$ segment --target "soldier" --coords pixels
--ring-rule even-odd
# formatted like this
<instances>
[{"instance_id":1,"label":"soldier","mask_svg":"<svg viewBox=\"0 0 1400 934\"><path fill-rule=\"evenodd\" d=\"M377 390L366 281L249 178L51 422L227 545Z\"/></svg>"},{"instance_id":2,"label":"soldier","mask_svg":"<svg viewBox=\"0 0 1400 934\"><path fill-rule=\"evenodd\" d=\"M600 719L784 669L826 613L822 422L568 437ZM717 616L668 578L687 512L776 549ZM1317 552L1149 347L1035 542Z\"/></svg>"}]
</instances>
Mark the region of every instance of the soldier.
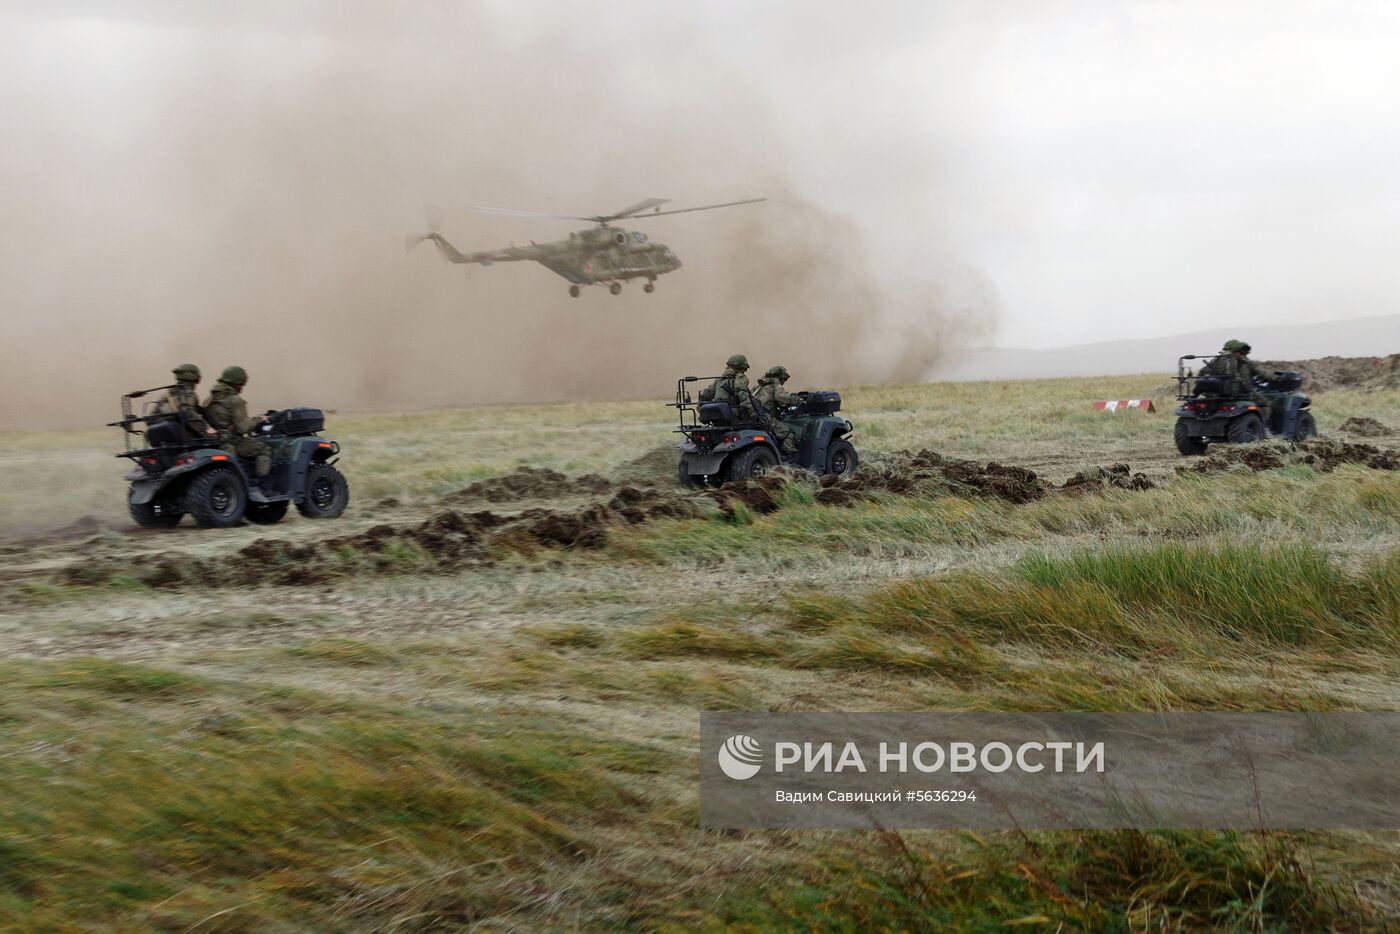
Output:
<instances>
[{"instance_id":1,"label":"soldier","mask_svg":"<svg viewBox=\"0 0 1400 934\"><path fill-rule=\"evenodd\" d=\"M701 393L701 399L706 401L729 402L740 419L751 419L755 418L753 397L746 373L749 368L747 357L741 353L730 356L726 362L726 368L722 376L716 379L713 384Z\"/></svg>"},{"instance_id":2,"label":"soldier","mask_svg":"<svg viewBox=\"0 0 1400 934\"><path fill-rule=\"evenodd\" d=\"M1247 357L1252 348L1248 343L1233 339L1225 342L1219 355L1203 369L1202 375L1213 375L1223 377L1226 381L1228 391L1250 397L1260 409L1260 415L1265 424L1269 423L1270 402L1253 384L1256 379L1267 381L1274 379L1274 374Z\"/></svg>"},{"instance_id":3,"label":"soldier","mask_svg":"<svg viewBox=\"0 0 1400 934\"><path fill-rule=\"evenodd\" d=\"M791 376L783 365L776 365L769 368L763 377L758 380L759 388L753 397L771 417L773 433L777 436L784 451L789 457L797 453L796 433L780 419L785 406L796 404L800 400L785 389L784 384Z\"/></svg>"},{"instance_id":4,"label":"soldier","mask_svg":"<svg viewBox=\"0 0 1400 934\"><path fill-rule=\"evenodd\" d=\"M201 372L195 364L187 363L172 369L178 384L169 389L156 406L156 413L177 414L191 437L198 438L205 437L212 438L217 437L217 432L209 426L200 407L196 387L202 377Z\"/></svg>"},{"instance_id":5,"label":"soldier","mask_svg":"<svg viewBox=\"0 0 1400 934\"><path fill-rule=\"evenodd\" d=\"M209 422L218 429L224 441L224 449L239 457L255 459L255 475L260 478L269 475L271 464L270 449L266 444L253 438L252 434L259 424L266 421L266 416L250 417L241 392L247 381L246 371L241 366L230 366L225 369L211 391L211 395L204 406Z\"/></svg>"}]
</instances>

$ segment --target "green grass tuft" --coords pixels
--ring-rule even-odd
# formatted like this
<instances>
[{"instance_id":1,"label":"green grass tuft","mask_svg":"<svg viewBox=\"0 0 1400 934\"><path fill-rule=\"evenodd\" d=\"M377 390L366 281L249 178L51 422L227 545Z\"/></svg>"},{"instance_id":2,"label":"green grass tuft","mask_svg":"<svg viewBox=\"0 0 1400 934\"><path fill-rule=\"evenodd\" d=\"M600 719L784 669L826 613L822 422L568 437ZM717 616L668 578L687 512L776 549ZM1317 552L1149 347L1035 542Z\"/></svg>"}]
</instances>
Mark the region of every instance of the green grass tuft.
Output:
<instances>
[{"instance_id":1,"label":"green grass tuft","mask_svg":"<svg viewBox=\"0 0 1400 934\"><path fill-rule=\"evenodd\" d=\"M1319 880L1310 873L1289 834L1245 835L1233 833L1120 831L1003 836L988 842L970 835L962 856L932 850L914 838L887 831L831 847L823 858L726 898L706 899L714 912L699 929L754 932L772 930L975 932L1024 928L1039 931L1309 931L1369 931L1382 920L1351 892Z\"/></svg>"},{"instance_id":2,"label":"green grass tuft","mask_svg":"<svg viewBox=\"0 0 1400 934\"><path fill-rule=\"evenodd\" d=\"M1205 651L1226 643L1257 651L1281 647L1370 647L1400 643L1400 585L1395 584L1397 561L1392 554L1358 574L1349 572L1319 550L1301 545L1262 547L1250 545L1196 546L1169 544L1141 549L1078 552L1067 557L1036 555L1024 558L1001 576L967 572L944 578L922 578L901 582L854 601L808 597L787 606L788 619L794 628L855 626L941 639L955 633L985 643L1026 641L1063 648L1092 648L1135 655L1165 648Z\"/></svg>"}]
</instances>

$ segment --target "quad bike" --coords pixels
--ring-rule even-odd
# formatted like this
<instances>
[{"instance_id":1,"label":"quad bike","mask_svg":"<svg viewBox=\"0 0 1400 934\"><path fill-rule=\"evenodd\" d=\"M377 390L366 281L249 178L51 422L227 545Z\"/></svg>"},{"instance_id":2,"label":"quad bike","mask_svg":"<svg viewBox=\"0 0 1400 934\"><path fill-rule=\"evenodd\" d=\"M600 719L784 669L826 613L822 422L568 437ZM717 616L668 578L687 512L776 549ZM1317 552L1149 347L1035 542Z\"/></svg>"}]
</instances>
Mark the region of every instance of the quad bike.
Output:
<instances>
[{"instance_id":1,"label":"quad bike","mask_svg":"<svg viewBox=\"0 0 1400 934\"><path fill-rule=\"evenodd\" d=\"M142 527L173 528L188 513L202 528L231 528L245 518L254 523L271 524L283 518L292 504L307 518L334 518L340 516L348 504L348 483L335 465L340 449L338 443L318 436L325 422L321 409L295 408L269 412L255 434L271 450L272 468L267 477L255 478L252 464L219 447L214 439L194 438L178 414L152 412L132 414L132 402L170 387L132 392L122 397L123 419L107 424L124 429L127 449L116 456L133 460L134 468L123 477L129 482L128 509L131 516Z\"/></svg>"},{"instance_id":2,"label":"quad bike","mask_svg":"<svg viewBox=\"0 0 1400 934\"><path fill-rule=\"evenodd\" d=\"M1203 360L1205 370L1217 355L1188 355L1178 359L1178 401L1174 436L1178 451L1185 455L1202 455L1212 443L1249 443L1274 438L1302 441L1317 436L1316 422L1309 408L1312 399L1300 391L1301 375L1293 371L1276 371L1271 380L1256 380L1254 386L1268 402L1268 416L1266 420L1252 393L1241 391L1240 381L1205 373L1193 374L1186 361Z\"/></svg>"},{"instance_id":3,"label":"quad bike","mask_svg":"<svg viewBox=\"0 0 1400 934\"><path fill-rule=\"evenodd\" d=\"M797 449L792 455L784 451L775 433L773 419L760 405L750 418L726 401L692 401L688 385L707 380L733 380L728 377L689 377L678 380L674 407L678 408L679 427L675 430L686 438L676 446L681 453L677 478L686 488L717 487L727 481L759 478L776 466L799 467L825 474L848 475L857 469L859 457L849 438L854 429L849 421L836 415L841 406L840 393L831 390L795 393L800 401L782 411L782 422L794 432Z\"/></svg>"}]
</instances>

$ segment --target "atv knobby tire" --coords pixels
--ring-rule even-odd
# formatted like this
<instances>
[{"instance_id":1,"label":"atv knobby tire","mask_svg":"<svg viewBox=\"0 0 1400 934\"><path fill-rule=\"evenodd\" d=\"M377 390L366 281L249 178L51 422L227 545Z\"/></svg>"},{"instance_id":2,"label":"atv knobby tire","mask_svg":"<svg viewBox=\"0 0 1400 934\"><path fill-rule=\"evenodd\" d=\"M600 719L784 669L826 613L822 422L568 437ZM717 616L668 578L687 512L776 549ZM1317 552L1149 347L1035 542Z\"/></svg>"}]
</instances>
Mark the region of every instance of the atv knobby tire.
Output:
<instances>
[{"instance_id":1,"label":"atv knobby tire","mask_svg":"<svg viewBox=\"0 0 1400 934\"><path fill-rule=\"evenodd\" d=\"M1293 436L1294 442L1302 442L1318 436L1314 417L1311 412L1303 411L1299 415Z\"/></svg>"},{"instance_id":2,"label":"atv knobby tire","mask_svg":"<svg viewBox=\"0 0 1400 934\"><path fill-rule=\"evenodd\" d=\"M290 503L286 500L267 503L248 502L246 509L245 518L256 524L273 524L284 518L288 511Z\"/></svg>"},{"instance_id":3,"label":"atv knobby tire","mask_svg":"<svg viewBox=\"0 0 1400 934\"><path fill-rule=\"evenodd\" d=\"M678 479L681 485L688 489L700 489L705 486L704 477L700 475L694 475L689 472L689 466L686 458L682 457L678 466Z\"/></svg>"},{"instance_id":4,"label":"atv knobby tire","mask_svg":"<svg viewBox=\"0 0 1400 934\"><path fill-rule=\"evenodd\" d=\"M828 450L826 466L826 473L841 476L847 476L854 474L859 464L859 457L853 445L845 438L834 440Z\"/></svg>"},{"instance_id":5,"label":"atv knobby tire","mask_svg":"<svg viewBox=\"0 0 1400 934\"><path fill-rule=\"evenodd\" d=\"M311 466L307 476L304 499L296 505L300 513L307 518L336 518L343 513L348 504L349 495L347 481L341 472L331 464L319 463Z\"/></svg>"},{"instance_id":6,"label":"atv knobby tire","mask_svg":"<svg viewBox=\"0 0 1400 934\"><path fill-rule=\"evenodd\" d=\"M1237 418L1229 424L1227 428L1226 439L1231 443L1241 444L1258 442L1265 437L1265 433L1262 422L1257 415L1251 413Z\"/></svg>"},{"instance_id":7,"label":"atv knobby tire","mask_svg":"<svg viewBox=\"0 0 1400 934\"><path fill-rule=\"evenodd\" d=\"M193 478L185 489L184 508L202 528L227 528L237 525L244 517L247 504L247 492L242 478L238 472L230 468L216 467L204 471Z\"/></svg>"},{"instance_id":8,"label":"atv knobby tire","mask_svg":"<svg viewBox=\"0 0 1400 934\"><path fill-rule=\"evenodd\" d=\"M165 500L153 500L143 503L133 503L129 493L128 510L130 516L139 526L147 528L172 528L178 525L184 514L175 501Z\"/></svg>"},{"instance_id":9,"label":"atv knobby tire","mask_svg":"<svg viewBox=\"0 0 1400 934\"><path fill-rule=\"evenodd\" d=\"M1174 437L1177 449L1182 455L1193 456L1199 456L1205 454L1207 446L1206 442L1199 437L1192 436L1190 432L1190 424L1187 419L1179 418L1175 424Z\"/></svg>"},{"instance_id":10,"label":"atv knobby tire","mask_svg":"<svg viewBox=\"0 0 1400 934\"><path fill-rule=\"evenodd\" d=\"M735 454L729 461L729 479L736 481L758 479L762 477L779 462L770 448L760 444L756 444Z\"/></svg>"}]
</instances>

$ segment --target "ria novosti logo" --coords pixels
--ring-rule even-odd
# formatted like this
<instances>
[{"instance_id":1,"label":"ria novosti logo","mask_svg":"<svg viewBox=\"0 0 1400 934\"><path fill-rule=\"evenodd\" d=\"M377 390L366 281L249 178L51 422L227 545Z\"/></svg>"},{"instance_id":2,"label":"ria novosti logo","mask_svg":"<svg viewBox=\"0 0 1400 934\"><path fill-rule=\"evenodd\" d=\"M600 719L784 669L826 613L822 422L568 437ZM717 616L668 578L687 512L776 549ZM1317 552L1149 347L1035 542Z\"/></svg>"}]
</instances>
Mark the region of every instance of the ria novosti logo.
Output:
<instances>
[{"instance_id":1,"label":"ria novosti logo","mask_svg":"<svg viewBox=\"0 0 1400 934\"><path fill-rule=\"evenodd\" d=\"M757 774L762 765L762 752L760 743L750 736L742 734L733 735L723 743L718 754L718 761L722 771L727 777L737 780L746 780Z\"/></svg>"}]
</instances>

